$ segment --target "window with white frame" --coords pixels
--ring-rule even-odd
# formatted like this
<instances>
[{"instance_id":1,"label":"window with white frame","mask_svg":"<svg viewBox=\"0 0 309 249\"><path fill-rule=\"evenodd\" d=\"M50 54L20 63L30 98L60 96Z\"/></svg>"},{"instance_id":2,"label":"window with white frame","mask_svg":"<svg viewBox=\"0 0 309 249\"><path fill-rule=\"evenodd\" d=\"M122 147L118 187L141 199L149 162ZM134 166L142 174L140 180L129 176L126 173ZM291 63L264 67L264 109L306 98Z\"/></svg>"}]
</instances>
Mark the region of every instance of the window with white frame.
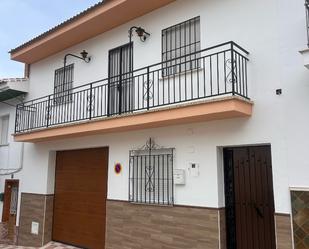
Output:
<instances>
[{"instance_id":1,"label":"window with white frame","mask_svg":"<svg viewBox=\"0 0 309 249\"><path fill-rule=\"evenodd\" d=\"M186 21L162 30L162 52L163 72L164 76L172 75L178 73L198 68L200 63L199 61L200 55L201 44L200 25L200 18L199 16Z\"/></svg>"},{"instance_id":2,"label":"window with white frame","mask_svg":"<svg viewBox=\"0 0 309 249\"><path fill-rule=\"evenodd\" d=\"M0 145L7 145L8 143L9 126L9 116L7 115L5 116L0 117Z\"/></svg>"},{"instance_id":3,"label":"window with white frame","mask_svg":"<svg viewBox=\"0 0 309 249\"><path fill-rule=\"evenodd\" d=\"M64 68L64 67L55 70L54 81L54 102L57 104L62 104L73 101L72 100L72 94L73 82L74 64L70 64Z\"/></svg>"},{"instance_id":4,"label":"window with white frame","mask_svg":"<svg viewBox=\"0 0 309 249\"><path fill-rule=\"evenodd\" d=\"M140 203L158 205L173 205L174 201L173 164L173 156L174 148L158 148L150 139L144 148L130 151L129 178L129 201L133 203Z\"/></svg>"}]
</instances>

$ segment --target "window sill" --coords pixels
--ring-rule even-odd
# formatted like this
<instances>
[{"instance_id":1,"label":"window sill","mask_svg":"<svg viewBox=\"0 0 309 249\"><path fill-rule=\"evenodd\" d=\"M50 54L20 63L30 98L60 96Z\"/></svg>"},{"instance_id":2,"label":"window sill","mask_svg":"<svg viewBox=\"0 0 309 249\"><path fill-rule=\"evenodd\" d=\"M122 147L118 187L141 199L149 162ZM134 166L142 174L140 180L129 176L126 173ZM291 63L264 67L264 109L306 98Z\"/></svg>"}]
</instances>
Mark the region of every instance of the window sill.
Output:
<instances>
[{"instance_id":1,"label":"window sill","mask_svg":"<svg viewBox=\"0 0 309 249\"><path fill-rule=\"evenodd\" d=\"M179 77L193 73L199 73L199 72L204 70L204 68L202 67L200 67L196 69L189 69L185 71L178 73L173 74L165 76L161 76L159 79L159 81L173 80L174 78Z\"/></svg>"},{"instance_id":2,"label":"window sill","mask_svg":"<svg viewBox=\"0 0 309 249\"><path fill-rule=\"evenodd\" d=\"M51 108L55 108L61 106L71 104L75 101L71 100L69 101L62 102L60 103L56 103L54 102L52 106L51 104Z\"/></svg>"}]
</instances>

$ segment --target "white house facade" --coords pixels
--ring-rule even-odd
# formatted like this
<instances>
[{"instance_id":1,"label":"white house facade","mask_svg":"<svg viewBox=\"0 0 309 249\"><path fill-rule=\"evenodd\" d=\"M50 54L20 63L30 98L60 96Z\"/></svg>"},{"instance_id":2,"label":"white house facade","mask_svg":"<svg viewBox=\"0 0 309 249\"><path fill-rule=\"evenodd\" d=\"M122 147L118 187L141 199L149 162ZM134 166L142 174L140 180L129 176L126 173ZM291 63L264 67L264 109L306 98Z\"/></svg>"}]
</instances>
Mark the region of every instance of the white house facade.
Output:
<instances>
[{"instance_id":1,"label":"white house facade","mask_svg":"<svg viewBox=\"0 0 309 249\"><path fill-rule=\"evenodd\" d=\"M145 248L274 249L309 248L309 232L306 227L309 221L308 206L309 173L306 153L309 146L307 123L309 118L307 114L309 82L309 73L306 67L306 15L303 1L229 0L218 1L204 0L170 0L150 1L128 0L110 0L101 2L67 21L11 51L12 59L26 64L28 79L20 82L22 95L0 103L1 133L0 155L3 174L0 183L4 196L2 221L16 225L18 231L17 244L25 246L41 246L53 240L84 248L133 248ZM12 188L19 194L14 200ZM6 129L9 136L2 139Z\"/></svg>"}]
</instances>

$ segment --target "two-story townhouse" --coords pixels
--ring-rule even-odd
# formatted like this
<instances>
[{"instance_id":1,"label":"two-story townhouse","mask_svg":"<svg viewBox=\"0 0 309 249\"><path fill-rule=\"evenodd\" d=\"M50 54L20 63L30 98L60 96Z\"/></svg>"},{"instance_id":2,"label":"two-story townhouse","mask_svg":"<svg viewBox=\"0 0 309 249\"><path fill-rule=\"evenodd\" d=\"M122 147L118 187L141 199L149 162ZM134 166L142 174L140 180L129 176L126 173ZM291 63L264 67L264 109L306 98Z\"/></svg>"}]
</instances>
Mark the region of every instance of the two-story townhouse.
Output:
<instances>
[{"instance_id":1,"label":"two-story townhouse","mask_svg":"<svg viewBox=\"0 0 309 249\"><path fill-rule=\"evenodd\" d=\"M306 156L308 145L306 107L309 103L307 96L309 75L299 52L306 44L304 1L229 0L218 1L208 0L159 0L153 1L131 0L109 0L101 2L63 23L11 51L11 59L25 63L29 69L29 93L23 103L17 105L14 136L15 141L24 143L23 171L14 179L20 180L17 217L18 231L18 245L39 246L53 240L85 248L224 248L233 249L308 248L308 209L305 205L308 194L309 177Z\"/></svg>"}]
</instances>

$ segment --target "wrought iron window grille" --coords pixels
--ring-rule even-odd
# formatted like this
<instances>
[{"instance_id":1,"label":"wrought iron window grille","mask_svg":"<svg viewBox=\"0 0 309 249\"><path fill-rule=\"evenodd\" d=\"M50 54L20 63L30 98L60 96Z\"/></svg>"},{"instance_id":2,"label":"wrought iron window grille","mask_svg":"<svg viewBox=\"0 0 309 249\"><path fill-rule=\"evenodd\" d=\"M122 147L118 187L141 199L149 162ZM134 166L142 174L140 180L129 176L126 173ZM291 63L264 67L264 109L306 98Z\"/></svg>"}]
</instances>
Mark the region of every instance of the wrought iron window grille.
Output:
<instances>
[{"instance_id":1,"label":"wrought iron window grille","mask_svg":"<svg viewBox=\"0 0 309 249\"><path fill-rule=\"evenodd\" d=\"M172 26L163 30L162 31L162 60L163 64L162 77L172 75L191 70L199 68L201 64L199 60L201 54L197 52L200 51L201 47L200 30L200 18L199 16L186 21Z\"/></svg>"},{"instance_id":2,"label":"wrought iron window grille","mask_svg":"<svg viewBox=\"0 0 309 249\"><path fill-rule=\"evenodd\" d=\"M158 146L151 137L142 148L130 151L129 178L129 201L133 203L159 205L174 205L174 189L173 172L174 148L166 148Z\"/></svg>"},{"instance_id":3,"label":"wrought iron window grille","mask_svg":"<svg viewBox=\"0 0 309 249\"><path fill-rule=\"evenodd\" d=\"M54 100L54 104L62 104L67 103L72 101L72 92L73 84L74 68L74 64L71 64L64 67L55 70L54 83L54 96L55 94ZM46 111L50 112L50 109Z\"/></svg>"},{"instance_id":4,"label":"wrought iron window grille","mask_svg":"<svg viewBox=\"0 0 309 249\"><path fill-rule=\"evenodd\" d=\"M11 190L11 198L10 213L12 215L16 215L17 213L18 196L18 188L17 186L13 186Z\"/></svg>"}]
</instances>

